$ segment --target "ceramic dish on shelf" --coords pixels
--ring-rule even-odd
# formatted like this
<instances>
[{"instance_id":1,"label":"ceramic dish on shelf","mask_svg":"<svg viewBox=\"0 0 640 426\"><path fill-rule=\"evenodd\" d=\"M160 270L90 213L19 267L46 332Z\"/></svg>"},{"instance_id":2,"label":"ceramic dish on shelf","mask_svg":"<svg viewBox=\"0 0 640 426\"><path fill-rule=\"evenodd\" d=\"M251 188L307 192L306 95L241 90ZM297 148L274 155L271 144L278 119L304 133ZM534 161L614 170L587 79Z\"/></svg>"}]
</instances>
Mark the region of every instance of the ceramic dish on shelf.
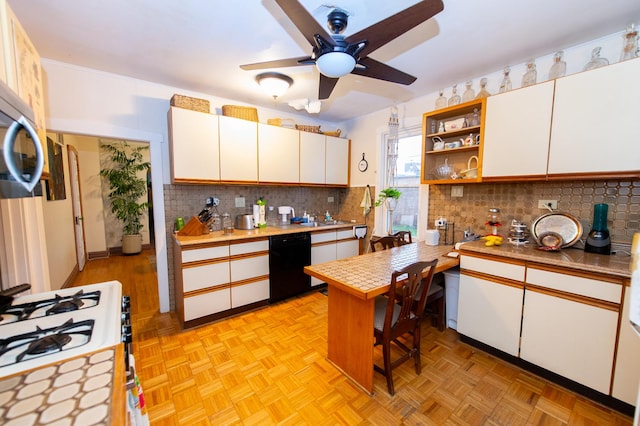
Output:
<instances>
[{"instance_id":1,"label":"ceramic dish on shelf","mask_svg":"<svg viewBox=\"0 0 640 426\"><path fill-rule=\"evenodd\" d=\"M578 241L582 235L582 225L577 219L568 213L550 212L539 217L534 220L531 227L532 234L538 245L544 247L539 239L546 234L551 233L558 234L562 239L561 248L573 246Z\"/></svg>"}]
</instances>

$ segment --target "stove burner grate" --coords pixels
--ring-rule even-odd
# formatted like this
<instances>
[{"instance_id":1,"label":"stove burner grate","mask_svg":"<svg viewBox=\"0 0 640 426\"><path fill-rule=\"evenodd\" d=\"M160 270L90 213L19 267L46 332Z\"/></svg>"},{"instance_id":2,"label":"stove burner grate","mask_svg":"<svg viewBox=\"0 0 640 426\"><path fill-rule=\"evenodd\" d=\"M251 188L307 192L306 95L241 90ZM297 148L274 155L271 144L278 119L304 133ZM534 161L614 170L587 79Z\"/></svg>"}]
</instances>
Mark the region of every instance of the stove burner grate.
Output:
<instances>
[{"instance_id":1,"label":"stove burner grate","mask_svg":"<svg viewBox=\"0 0 640 426\"><path fill-rule=\"evenodd\" d=\"M3 312L0 318L0 325L36 318L89 308L100 304L101 290L84 293L83 289L73 294L66 296L61 296L57 294L52 298L20 304L10 306Z\"/></svg>"},{"instance_id":2,"label":"stove burner grate","mask_svg":"<svg viewBox=\"0 0 640 426\"><path fill-rule=\"evenodd\" d=\"M91 319L75 322L71 318L61 325L54 327L43 329L37 325L33 331L3 339L0 339L0 366L9 365L37 357L74 348L88 343L91 337L95 320Z\"/></svg>"}]
</instances>

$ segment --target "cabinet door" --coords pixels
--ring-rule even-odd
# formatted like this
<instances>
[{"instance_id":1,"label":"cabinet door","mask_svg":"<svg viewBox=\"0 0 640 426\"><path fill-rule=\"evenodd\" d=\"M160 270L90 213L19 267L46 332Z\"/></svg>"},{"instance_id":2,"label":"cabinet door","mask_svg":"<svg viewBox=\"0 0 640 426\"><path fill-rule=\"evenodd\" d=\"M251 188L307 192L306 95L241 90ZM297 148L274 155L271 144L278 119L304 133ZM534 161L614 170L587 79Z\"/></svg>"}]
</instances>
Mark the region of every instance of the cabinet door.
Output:
<instances>
[{"instance_id":1,"label":"cabinet door","mask_svg":"<svg viewBox=\"0 0 640 426\"><path fill-rule=\"evenodd\" d=\"M325 162L326 176L326 183L332 185L349 185L349 140L340 138L327 136L326 139L326 158Z\"/></svg>"},{"instance_id":2,"label":"cabinet door","mask_svg":"<svg viewBox=\"0 0 640 426\"><path fill-rule=\"evenodd\" d=\"M184 302L184 321L188 321L227 310L231 308L231 291L229 285L208 292L189 297L185 297Z\"/></svg>"},{"instance_id":3,"label":"cabinet door","mask_svg":"<svg viewBox=\"0 0 640 426\"><path fill-rule=\"evenodd\" d=\"M315 245L311 247L311 265L328 262L336 260L336 242L331 242L329 243L324 243L319 245ZM323 283L323 281L315 277L311 277L311 286L315 286Z\"/></svg>"},{"instance_id":4,"label":"cabinet door","mask_svg":"<svg viewBox=\"0 0 640 426\"><path fill-rule=\"evenodd\" d=\"M299 136L301 132L286 128L264 124L258 124L259 173L258 178L260 182L297 183L300 181L299 171L300 167L300 147Z\"/></svg>"},{"instance_id":5,"label":"cabinet door","mask_svg":"<svg viewBox=\"0 0 640 426\"><path fill-rule=\"evenodd\" d=\"M461 273L459 287L458 316L457 331L462 334L514 356L518 356L523 289L508 285L471 276Z\"/></svg>"},{"instance_id":6,"label":"cabinet door","mask_svg":"<svg viewBox=\"0 0 640 426\"><path fill-rule=\"evenodd\" d=\"M169 111L169 129L172 182L215 181L220 181L218 130L218 116L176 107L171 107Z\"/></svg>"},{"instance_id":7,"label":"cabinet door","mask_svg":"<svg viewBox=\"0 0 640 426\"><path fill-rule=\"evenodd\" d=\"M230 280L229 261L221 261L214 263L192 267L183 267L182 273L183 279L183 291L186 293L211 287L222 284L229 283Z\"/></svg>"},{"instance_id":8,"label":"cabinet door","mask_svg":"<svg viewBox=\"0 0 640 426\"><path fill-rule=\"evenodd\" d=\"M482 178L503 177L527 177L533 179L542 179L546 177L554 88L554 81L539 84L493 96L487 98L483 150Z\"/></svg>"},{"instance_id":9,"label":"cabinet door","mask_svg":"<svg viewBox=\"0 0 640 426\"><path fill-rule=\"evenodd\" d=\"M269 285L269 279L265 279L259 281L234 285L231 286L231 307L235 308L247 305L253 303L268 300L270 296Z\"/></svg>"},{"instance_id":10,"label":"cabinet door","mask_svg":"<svg viewBox=\"0 0 640 426\"><path fill-rule=\"evenodd\" d=\"M612 372L618 313L584 303L527 290L525 296L522 325L521 358L532 363L608 395Z\"/></svg>"},{"instance_id":11,"label":"cabinet door","mask_svg":"<svg viewBox=\"0 0 640 426\"><path fill-rule=\"evenodd\" d=\"M640 86L637 82L637 78L640 73L640 59L634 59L569 76L556 80L556 85L548 170L548 174L625 172L640 170L640 144L633 142L637 140L637 122L640 112Z\"/></svg>"},{"instance_id":12,"label":"cabinet door","mask_svg":"<svg viewBox=\"0 0 640 426\"><path fill-rule=\"evenodd\" d=\"M235 282L262 276L269 275L269 255L263 255L261 256L254 256L231 261L231 281Z\"/></svg>"},{"instance_id":13,"label":"cabinet door","mask_svg":"<svg viewBox=\"0 0 640 426\"><path fill-rule=\"evenodd\" d=\"M613 385L612 396L631 405L636 405L640 379L640 363L638 359L640 352L640 339L633 329L629 322L630 298L630 289L626 288L624 303L621 317L621 321L617 351Z\"/></svg>"},{"instance_id":14,"label":"cabinet door","mask_svg":"<svg viewBox=\"0 0 640 426\"><path fill-rule=\"evenodd\" d=\"M336 259L341 259L355 256L359 255L359 241L353 235L353 229L347 229L345 230L338 230L336 233Z\"/></svg>"},{"instance_id":15,"label":"cabinet door","mask_svg":"<svg viewBox=\"0 0 640 426\"><path fill-rule=\"evenodd\" d=\"M220 154L220 180L225 181L248 182L256 183L258 179L258 158L257 135L257 123L255 122L224 116L219 116Z\"/></svg>"},{"instance_id":16,"label":"cabinet door","mask_svg":"<svg viewBox=\"0 0 640 426\"><path fill-rule=\"evenodd\" d=\"M325 135L307 132L300 132L300 183L325 184L326 178L325 167L326 147L325 145L326 139Z\"/></svg>"}]
</instances>

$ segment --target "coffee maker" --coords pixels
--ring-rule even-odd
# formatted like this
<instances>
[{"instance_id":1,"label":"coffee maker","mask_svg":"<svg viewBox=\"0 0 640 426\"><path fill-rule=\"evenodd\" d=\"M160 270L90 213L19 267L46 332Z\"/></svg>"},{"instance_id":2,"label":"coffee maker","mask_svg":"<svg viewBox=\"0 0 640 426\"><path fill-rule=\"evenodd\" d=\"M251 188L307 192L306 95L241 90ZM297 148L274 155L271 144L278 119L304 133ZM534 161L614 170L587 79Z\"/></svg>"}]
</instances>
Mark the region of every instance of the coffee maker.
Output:
<instances>
[{"instance_id":1,"label":"coffee maker","mask_svg":"<svg viewBox=\"0 0 640 426\"><path fill-rule=\"evenodd\" d=\"M584 250L586 252L609 255L611 251L611 246L610 235L607 226L608 204L594 204L594 216L592 228L587 237Z\"/></svg>"}]
</instances>

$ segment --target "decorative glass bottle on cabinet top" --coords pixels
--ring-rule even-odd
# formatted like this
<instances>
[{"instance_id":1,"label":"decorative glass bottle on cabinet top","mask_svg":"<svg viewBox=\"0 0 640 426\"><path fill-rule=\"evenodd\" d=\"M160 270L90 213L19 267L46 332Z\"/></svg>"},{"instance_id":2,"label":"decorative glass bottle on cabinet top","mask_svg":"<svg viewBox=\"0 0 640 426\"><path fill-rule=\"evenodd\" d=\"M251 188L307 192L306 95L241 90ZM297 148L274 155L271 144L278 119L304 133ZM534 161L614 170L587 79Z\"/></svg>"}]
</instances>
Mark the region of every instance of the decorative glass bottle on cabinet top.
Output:
<instances>
[{"instance_id":1,"label":"decorative glass bottle on cabinet top","mask_svg":"<svg viewBox=\"0 0 640 426\"><path fill-rule=\"evenodd\" d=\"M636 58L638 55L638 33L633 23L628 26L626 31L624 35L624 42L622 51L620 61L624 61L630 59Z\"/></svg>"},{"instance_id":2,"label":"decorative glass bottle on cabinet top","mask_svg":"<svg viewBox=\"0 0 640 426\"><path fill-rule=\"evenodd\" d=\"M554 62L551 67L549 71L549 80L555 79L561 77L563 77L566 73L566 62L562 60L563 55L563 51L559 51L554 54Z\"/></svg>"},{"instance_id":3,"label":"decorative glass bottle on cabinet top","mask_svg":"<svg viewBox=\"0 0 640 426\"><path fill-rule=\"evenodd\" d=\"M526 64L526 71L522 79L522 87L530 86L536 84L537 78L537 73L536 66L534 60L529 60Z\"/></svg>"},{"instance_id":4,"label":"decorative glass bottle on cabinet top","mask_svg":"<svg viewBox=\"0 0 640 426\"><path fill-rule=\"evenodd\" d=\"M465 83L466 89L463 93L462 98L462 102L467 102L473 100L475 97L475 93L472 87L473 82L472 81L468 81Z\"/></svg>"},{"instance_id":5,"label":"decorative glass bottle on cabinet top","mask_svg":"<svg viewBox=\"0 0 640 426\"><path fill-rule=\"evenodd\" d=\"M457 86L455 83L452 87L452 94L448 101L448 106L458 105L461 101L461 97L457 94Z\"/></svg>"},{"instance_id":6,"label":"decorative glass bottle on cabinet top","mask_svg":"<svg viewBox=\"0 0 640 426\"><path fill-rule=\"evenodd\" d=\"M446 97L443 96L443 89L440 89L439 92L439 97L436 99L435 104L435 108L438 109L439 109L443 108L447 106L447 101Z\"/></svg>"},{"instance_id":7,"label":"decorative glass bottle on cabinet top","mask_svg":"<svg viewBox=\"0 0 640 426\"><path fill-rule=\"evenodd\" d=\"M601 47L595 47L592 51L591 60L587 63L583 69L585 71L595 69L609 64L609 61L605 58L600 57Z\"/></svg>"},{"instance_id":8,"label":"decorative glass bottle on cabinet top","mask_svg":"<svg viewBox=\"0 0 640 426\"><path fill-rule=\"evenodd\" d=\"M509 75L510 71L510 67L508 66L504 68L503 73L503 78L501 84L500 83L499 93L503 93L511 90L512 86L511 81Z\"/></svg>"},{"instance_id":9,"label":"decorative glass bottle on cabinet top","mask_svg":"<svg viewBox=\"0 0 640 426\"><path fill-rule=\"evenodd\" d=\"M491 95L486 89L487 81L488 83L487 78L482 78L480 81L480 89L476 97L476 99L480 99L488 97Z\"/></svg>"}]
</instances>

